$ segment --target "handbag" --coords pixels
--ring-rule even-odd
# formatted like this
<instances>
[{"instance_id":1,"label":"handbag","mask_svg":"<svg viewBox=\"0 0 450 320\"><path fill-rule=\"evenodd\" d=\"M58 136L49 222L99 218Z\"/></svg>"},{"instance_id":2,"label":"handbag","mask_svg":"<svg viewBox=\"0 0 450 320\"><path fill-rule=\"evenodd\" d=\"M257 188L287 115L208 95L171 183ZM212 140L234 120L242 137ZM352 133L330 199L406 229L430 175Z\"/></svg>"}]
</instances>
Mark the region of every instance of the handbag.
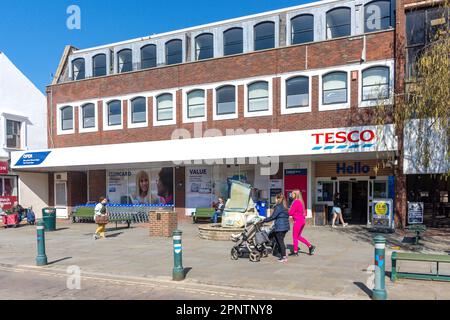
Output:
<instances>
[{"instance_id":1,"label":"handbag","mask_svg":"<svg viewBox=\"0 0 450 320\"><path fill-rule=\"evenodd\" d=\"M99 215L95 216L95 223L100 224L108 224L109 220L108 216L106 215Z\"/></svg>"}]
</instances>

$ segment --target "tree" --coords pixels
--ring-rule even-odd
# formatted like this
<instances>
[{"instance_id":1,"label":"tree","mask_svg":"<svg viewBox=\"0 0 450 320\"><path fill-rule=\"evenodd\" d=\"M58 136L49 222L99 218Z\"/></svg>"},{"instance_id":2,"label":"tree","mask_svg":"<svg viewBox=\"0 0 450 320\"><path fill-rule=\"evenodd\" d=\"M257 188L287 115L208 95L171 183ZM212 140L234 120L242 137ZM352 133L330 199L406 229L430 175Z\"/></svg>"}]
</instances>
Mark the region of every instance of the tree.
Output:
<instances>
[{"instance_id":1,"label":"tree","mask_svg":"<svg viewBox=\"0 0 450 320\"><path fill-rule=\"evenodd\" d=\"M396 225L404 229L406 222L406 179L404 175L403 166L405 155L408 162L423 173L432 173L435 169L437 162L446 164L440 177L447 180L450 175L450 168L448 164L450 160L450 121L450 42L448 20L449 7L447 1L443 1L440 6L439 12L443 12L442 19L436 18L429 27L432 32L428 31L432 36L428 43L416 53L412 68L408 74L403 85L399 86L400 90L392 93L395 102L394 106L385 99L383 94L380 94L375 107L375 118L378 125L394 124L398 145L398 151L395 156L391 155L384 162L394 164L394 171L397 179L396 183L401 185L405 193L395 198L400 203L396 208ZM404 141L415 141L408 144L404 148ZM400 61L397 56L396 63Z\"/></svg>"}]
</instances>

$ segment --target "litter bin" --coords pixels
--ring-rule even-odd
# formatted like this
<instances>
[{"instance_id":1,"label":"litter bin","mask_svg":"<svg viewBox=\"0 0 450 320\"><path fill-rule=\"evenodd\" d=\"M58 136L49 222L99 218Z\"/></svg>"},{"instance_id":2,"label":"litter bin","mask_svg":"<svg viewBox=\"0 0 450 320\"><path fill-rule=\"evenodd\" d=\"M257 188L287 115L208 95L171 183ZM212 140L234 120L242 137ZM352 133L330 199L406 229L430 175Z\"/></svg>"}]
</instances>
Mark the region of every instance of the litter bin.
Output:
<instances>
[{"instance_id":1,"label":"litter bin","mask_svg":"<svg viewBox=\"0 0 450 320\"><path fill-rule=\"evenodd\" d=\"M45 231L55 231L56 229L56 209L54 208L43 208L42 210L42 214L44 223Z\"/></svg>"},{"instance_id":2,"label":"litter bin","mask_svg":"<svg viewBox=\"0 0 450 320\"><path fill-rule=\"evenodd\" d=\"M267 217L268 203L267 201L258 201L256 205L256 209L258 210L259 216L266 217Z\"/></svg>"}]
</instances>

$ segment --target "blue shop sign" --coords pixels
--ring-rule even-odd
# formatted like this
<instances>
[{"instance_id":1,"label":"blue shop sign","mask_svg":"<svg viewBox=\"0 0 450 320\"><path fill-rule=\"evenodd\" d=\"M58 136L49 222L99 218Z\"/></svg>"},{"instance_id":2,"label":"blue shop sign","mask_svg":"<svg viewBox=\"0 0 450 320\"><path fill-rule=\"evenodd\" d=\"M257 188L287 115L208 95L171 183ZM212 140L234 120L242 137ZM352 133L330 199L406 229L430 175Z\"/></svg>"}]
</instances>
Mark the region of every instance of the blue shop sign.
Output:
<instances>
[{"instance_id":1,"label":"blue shop sign","mask_svg":"<svg viewBox=\"0 0 450 320\"><path fill-rule=\"evenodd\" d=\"M48 151L46 152L31 152L23 154L22 156L17 162L15 166L34 166L42 164L46 159L51 152L52 151Z\"/></svg>"}]
</instances>

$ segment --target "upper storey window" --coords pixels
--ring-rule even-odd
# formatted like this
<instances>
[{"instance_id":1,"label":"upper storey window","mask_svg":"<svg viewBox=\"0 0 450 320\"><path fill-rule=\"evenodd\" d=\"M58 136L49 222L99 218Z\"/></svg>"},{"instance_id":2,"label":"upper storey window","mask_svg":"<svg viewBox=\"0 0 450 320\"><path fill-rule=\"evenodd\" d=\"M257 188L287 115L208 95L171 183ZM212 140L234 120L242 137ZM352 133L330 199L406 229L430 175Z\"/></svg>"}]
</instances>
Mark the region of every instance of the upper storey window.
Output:
<instances>
[{"instance_id":1,"label":"upper storey window","mask_svg":"<svg viewBox=\"0 0 450 320\"><path fill-rule=\"evenodd\" d=\"M141 48L141 69L153 68L157 66L157 54L156 45L149 44Z\"/></svg>"},{"instance_id":2,"label":"upper storey window","mask_svg":"<svg viewBox=\"0 0 450 320\"><path fill-rule=\"evenodd\" d=\"M156 100L157 108L156 106L157 117L157 121L165 121L172 120L174 119L173 114L173 95L169 93L165 93L167 94L162 94L157 97Z\"/></svg>"},{"instance_id":3,"label":"upper storey window","mask_svg":"<svg viewBox=\"0 0 450 320\"><path fill-rule=\"evenodd\" d=\"M61 129L64 131L69 130L73 130L74 126L73 115L73 107L71 106L66 106L61 109Z\"/></svg>"},{"instance_id":4,"label":"upper storey window","mask_svg":"<svg viewBox=\"0 0 450 320\"><path fill-rule=\"evenodd\" d=\"M309 14L304 14L295 17L291 19L291 33L292 35L291 44L298 44L310 42L314 42L314 16Z\"/></svg>"},{"instance_id":5,"label":"upper storey window","mask_svg":"<svg viewBox=\"0 0 450 320\"><path fill-rule=\"evenodd\" d=\"M223 33L224 37L224 55L226 56L235 54L239 54L243 53L243 29L241 28L232 28L227 30Z\"/></svg>"},{"instance_id":6,"label":"upper storey window","mask_svg":"<svg viewBox=\"0 0 450 320\"><path fill-rule=\"evenodd\" d=\"M134 124L141 123L145 123L147 120L147 113L146 98L144 97L138 97L131 100L131 123Z\"/></svg>"},{"instance_id":7,"label":"upper storey window","mask_svg":"<svg viewBox=\"0 0 450 320\"><path fill-rule=\"evenodd\" d=\"M72 64L73 80L80 80L85 79L85 61L83 58L79 58L74 60L73 59Z\"/></svg>"},{"instance_id":8,"label":"upper storey window","mask_svg":"<svg viewBox=\"0 0 450 320\"><path fill-rule=\"evenodd\" d=\"M118 57L118 72L121 73L128 72L132 71L132 50L130 49L126 49L119 51L117 55Z\"/></svg>"},{"instance_id":9,"label":"upper storey window","mask_svg":"<svg viewBox=\"0 0 450 320\"><path fill-rule=\"evenodd\" d=\"M95 128L95 106L93 103L89 103L82 106L82 125L83 129L91 128Z\"/></svg>"},{"instance_id":10,"label":"upper storey window","mask_svg":"<svg viewBox=\"0 0 450 320\"><path fill-rule=\"evenodd\" d=\"M172 40L166 43L166 64L169 65L182 63L182 40L176 39L177 40Z\"/></svg>"},{"instance_id":11,"label":"upper storey window","mask_svg":"<svg viewBox=\"0 0 450 320\"><path fill-rule=\"evenodd\" d=\"M263 22L258 24L254 28L254 51L275 48L275 22Z\"/></svg>"},{"instance_id":12,"label":"upper storey window","mask_svg":"<svg viewBox=\"0 0 450 320\"><path fill-rule=\"evenodd\" d=\"M117 100L116 100L109 102L107 106L108 118L108 126L118 126L122 124L122 108L121 101Z\"/></svg>"},{"instance_id":13,"label":"upper storey window","mask_svg":"<svg viewBox=\"0 0 450 320\"><path fill-rule=\"evenodd\" d=\"M389 68L380 66L381 67L372 67L367 69L363 71L362 76L362 100L365 101L383 99L388 99L390 95L389 78Z\"/></svg>"},{"instance_id":14,"label":"upper storey window","mask_svg":"<svg viewBox=\"0 0 450 320\"><path fill-rule=\"evenodd\" d=\"M347 103L348 98L347 73L345 72L333 72L323 76L323 95L322 99L324 105L336 104L341 103Z\"/></svg>"},{"instance_id":15,"label":"upper storey window","mask_svg":"<svg viewBox=\"0 0 450 320\"><path fill-rule=\"evenodd\" d=\"M266 111L269 110L269 86L268 82L264 81L260 81L248 85L248 112Z\"/></svg>"},{"instance_id":16,"label":"upper storey window","mask_svg":"<svg viewBox=\"0 0 450 320\"><path fill-rule=\"evenodd\" d=\"M370 32L379 30L383 30L387 29L391 27L391 1L374 1L365 5L364 10L365 32Z\"/></svg>"},{"instance_id":17,"label":"upper storey window","mask_svg":"<svg viewBox=\"0 0 450 320\"><path fill-rule=\"evenodd\" d=\"M286 108L292 108L309 107L309 77L299 76L291 78L286 81Z\"/></svg>"},{"instance_id":18,"label":"upper storey window","mask_svg":"<svg viewBox=\"0 0 450 320\"><path fill-rule=\"evenodd\" d=\"M93 57L93 76L95 77L104 76L107 74L106 61L106 55L104 54L99 54Z\"/></svg>"},{"instance_id":19,"label":"upper storey window","mask_svg":"<svg viewBox=\"0 0 450 320\"><path fill-rule=\"evenodd\" d=\"M351 9L345 7L333 9L327 12L326 16L327 34L327 39L330 39L347 36L351 35Z\"/></svg>"},{"instance_id":20,"label":"upper storey window","mask_svg":"<svg viewBox=\"0 0 450 320\"><path fill-rule=\"evenodd\" d=\"M196 56L196 60L200 60L213 58L214 56L214 41L213 34L207 33L200 35L196 37L195 42Z\"/></svg>"},{"instance_id":21,"label":"upper storey window","mask_svg":"<svg viewBox=\"0 0 450 320\"><path fill-rule=\"evenodd\" d=\"M236 111L236 87L231 85L226 85L216 89L216 114L221 115L234 114Z\"/></svg>"}]
</instances>

